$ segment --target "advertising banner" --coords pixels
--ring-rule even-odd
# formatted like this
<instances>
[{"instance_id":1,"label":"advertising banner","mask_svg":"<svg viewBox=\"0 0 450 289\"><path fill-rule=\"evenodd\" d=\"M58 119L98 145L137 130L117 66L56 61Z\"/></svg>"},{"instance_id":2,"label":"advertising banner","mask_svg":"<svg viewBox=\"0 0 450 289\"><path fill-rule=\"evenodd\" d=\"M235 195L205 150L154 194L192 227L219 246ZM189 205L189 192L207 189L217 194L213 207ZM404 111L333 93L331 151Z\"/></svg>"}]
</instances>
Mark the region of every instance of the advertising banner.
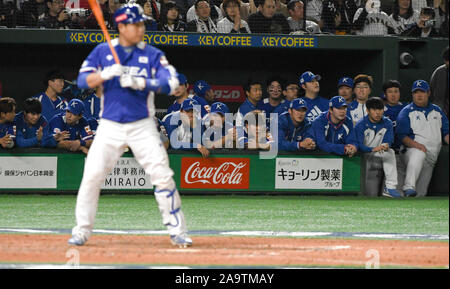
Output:
<instances>
[{"instance_id":1,"label":"advertising banner","mask_svg":"<svg viewBox=\"0 0 450 289\"><path fill-rule=\"evenodd\" d=\"M198 157L183 157L181 163L181 188L214 189L249 189L250 163L249 158L211 158L205 159Z\"/></svg>"},{"instance_id":2,"label":"advertising banner","mask_svg":"<svg viewBox=\"0 0 450 289\"><path fill-rule=\"evenodd\" d=\"M2 157L0 164L0 188L12 188L23 189L34 188L38 189L47 188L57 188L57 157Z\"/></svg>"},{"instance_id":3,"label":"advertising banner","mask_svg":"<svg viewBox=\"0 0 450 289\"><path fill-rule=\"evenodd\" d=\"M313 189L336 190L342 190L343 163L343 159L339 158L276 158L275 183L275 189Z\"/></svg>"},{"instance_id":4,"label":"advertising banner","mask_svg":"<svg viewBox=\"0 0 450 289\"><path fill-rule=\"evenodd\" d=\"M115 166L112 170L110 174L106 176L102 189L152 189L153 187L150 180L150 176L146 175L144 170L137 162L134 158L121 157L117 162Z\"/></svg>"}]
</instances>

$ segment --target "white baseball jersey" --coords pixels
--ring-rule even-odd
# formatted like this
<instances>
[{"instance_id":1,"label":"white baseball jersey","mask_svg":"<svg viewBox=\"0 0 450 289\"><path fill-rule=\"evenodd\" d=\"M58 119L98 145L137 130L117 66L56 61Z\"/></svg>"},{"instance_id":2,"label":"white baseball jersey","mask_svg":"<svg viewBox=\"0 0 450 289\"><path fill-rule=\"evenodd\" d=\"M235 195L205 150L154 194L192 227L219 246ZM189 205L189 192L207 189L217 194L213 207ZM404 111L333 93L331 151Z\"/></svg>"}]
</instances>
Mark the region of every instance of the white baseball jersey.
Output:
<instances>
[{"instance_id":1,"label":"white baseball jersey","mask_svg":"<svg viewBox=\"0 0 450 289\"><path fill-rule=\"evenodd\" d=\"M388 27L392 28L397 32L396 25L392 23L392 19L384 12L372 12L367 14L364 24L361 30L357 30L356 33L358 35L368 36L387 35L388 33ZM361 16L364 10L365 13L365 8L359 8L356 12L354 16L353 23Z\"/></svg>"},{"instance_id":2,"label":"white baseball jersey","mask_svg":"<svg viewBox=\"0 0 450 289\"><path fill-rule=\"evenodd\" d=\"M397 128L396 132L399 136L400 141L407 136L415 141L424 145L432 158L437 160L442 143L442 138L449 133L448 119L439 107L433 104L430 104L426 107L419 107L413 103L411 103L403 108L399 114L397 120Z\"/></svg>"}]
</instances>

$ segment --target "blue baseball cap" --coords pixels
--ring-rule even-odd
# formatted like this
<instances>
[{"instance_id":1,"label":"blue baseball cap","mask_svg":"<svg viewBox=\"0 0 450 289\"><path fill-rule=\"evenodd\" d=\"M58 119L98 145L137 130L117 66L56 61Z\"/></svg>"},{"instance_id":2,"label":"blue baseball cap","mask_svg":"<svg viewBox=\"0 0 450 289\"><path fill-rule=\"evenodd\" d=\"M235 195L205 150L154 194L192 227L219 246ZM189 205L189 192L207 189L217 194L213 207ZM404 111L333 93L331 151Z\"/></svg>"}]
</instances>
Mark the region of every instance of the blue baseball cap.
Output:
<instances>
[{"instance_id":1,"label":"blue baseball cap","mask_svg":"<svg viewBox=\"0 0 450 289\"><path fill-rule=\"evenodd\" d=\"M204 80L198 80L194 85L193 89L195 94L201 97L204 97L207 91L211 89L211 86Z\"/></svg>"},{"instance_id":2,"label":"blue baseball cap","mask_svg":"<svg viewBox=\"0 0 450 289\"><path fill-rule=\"evenodd\" d=\"M348 106L345 100L342 96L334 96L329 102L329 107L340 108L344 106Z\"/></svg>"},{"instance_id":3,"label":"blue baseball cap","mask_svg":"<svg viewBox=\"0 0 450 289\"><path fill-rule=\"evenodd\" d=\"M412 92L415 92L417 90L421 90L425 92L428 92L430 89L429 84L424 80L417 80L413 83L412 88Z\"/></svg>"},{"instance_id":4,"label":"blue baseball cap","mask_svg":"<svg viewBox=\"0 0 450 289\"><path fill-rule=\"evenodd\" d=\"M196 100L189 98L185 100L184 100L181 105L181 110L185 111L192 110L198 110L193 106L199 105L199 104Z\"/></svg>"},{"instance_id":5,"label":"blue baseball cap","mask_svg":"<svg viewBox=\"0 0 450 289\"><path fill-rule=\"evenodd\" d=\"M339 88L341 86L347 86L351 88L355 87L354 86L354 83L352 78L348 77L343 77L339 79L337 87Z\"/></svg>"},{"instance_id":6,"label":"blue baseball cap","mask_svg":"<svg viewBox=\"0 0 450 289\"><path fill-rule=\"evenodd\" d=\"M316 75L310 71L305 71L301 76L299 80L299 84L300 86L308 82L310 82L314 80L315 78L318 81L322 80L320 75Z\"/></svg>"},{"instance_id":7,"label":"blue baseball cap","mask_svg":"<svg viewBox=\"0 0 450 289\"><path fill-rule=\"evenodd\" d=\"M177 77L179 81L180 84L186 84L188 83L187 80L186 76L184 74L178 73L177 72Z\"/></svg>"},{"instance_id":8,"label":"blue baseball cap","mask_svg":"<svg viewBox=\"0 0 450 289\"><path fill-rule=\"evenodd\" d=\"M78 99L72 99L68 104L67 108L66 106L66 111L68 111L76 115L80 115L84 113L85 107L82 101Z\"/></svg>"},{"instance_id":9,"label":"blue baseball cap","mask_svg":"<svg viewBox=\"0 0 450 289\"><path fill-rule=\"evenodd\" d=\"M131 24L135 23L142 22L149 19L144 13L143 9L140 5L136 4L126 4L122 6L114 13L114 20L117 24L122 23L127 24Z\"/></svg>"},{"instance_id":10,"label":"blue baseball cap","mask_svg":"<svg viewBox=\"0 0 450 289\"><path fill-rule=\"evenodd\" d=\"M211 105L211 108L210 112L213 113L220 113L224 115L227 113L229 113L229 109L227 105L224 103L220 102L216 102Z\"/></svg>"},{"instance_id":11,"label":"blue baseball cap","mask_svg":"<svg viewBox=\"0 0 450 289\"><path fill-rule=\"evenodd\" d=\"M303 108L307 109L307 105L305 101L301 98L297 98L293 100L292 100L289 106L289 108L294 109L299 109Z\"/></svg>"}]
</instances>

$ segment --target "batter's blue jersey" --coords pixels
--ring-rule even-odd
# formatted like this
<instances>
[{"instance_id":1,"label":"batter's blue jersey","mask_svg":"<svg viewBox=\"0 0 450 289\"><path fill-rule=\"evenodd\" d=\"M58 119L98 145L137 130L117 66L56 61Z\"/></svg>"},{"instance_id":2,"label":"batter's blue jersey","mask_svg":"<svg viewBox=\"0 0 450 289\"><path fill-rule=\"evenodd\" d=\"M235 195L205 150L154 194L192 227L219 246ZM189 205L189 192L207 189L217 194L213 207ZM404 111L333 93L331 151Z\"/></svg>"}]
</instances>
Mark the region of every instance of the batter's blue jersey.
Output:
<instances>
[{"instance_id":1,"label":"batter's blue jersey","mask_svg":"<svg viewBox=\"0 0 450 289\"><path fill-rule=\"evenodd\" d=\"M143 90L136 90L121 87L119 77L115 77L110 80L104 82L103 87L102 108L101 117L113 121L121 123L128 123L154 116L155 112L154 101L154 94L148 86ZM147 79L158 79L163 92L172 93L178 87L178 82L175 69L169 64L163 52L156 48L141 42L134 47L124 48L119 44L118 37L111 42L118 55L121 64L125 69L127 74L138 77L143 77ZM83 63L78 78L77 82L80 88L87 89L86 76L94 72L99 72L107 67L112 66L115 62L107 43L101 43L94 49Z\"/></svg>"},{"instance_id":2,"label":"batter's blue jersey","mask_svg":"<svg viewBox=\"0 0 450 289\"><path fill-rule=\"evenodd\" d=\"M304 139L309 138L314 139L313 134L311 130L311 122L306 119L301 123L299 127L295 127L290 116L289 112L285 112L279 116L278 121L278 146L280 150L287 151L296 151L300 149L299 142L303 141Z\"/></svg>"},{"instance_id":3,"label":"batter's blue jersey","mask_svg":"<svg viewBox=\"0 0 450 289\"><path fill-rule=\"evenodd\" d=\"M86 118L82 117L77 124L73 125L67 124L66 120L65 113L60 113L51 119L49 125L52 138L46 143L50 147L55 147L57 144L56 140L54 140L53 136L60 132L64 131L68 131L70 135L69 140L80 140L85 141L93 139L93 133Z\"/></svg>"},{"instance_id":4,"label":"batter's blue jersey","mask_svg":"<svg viewBox=\"0 0 450 289\"><path fill-rule=\"evenodd\" d=\"M383 117L380 122L376 123L371 122L368 115L366 116L355 125L355 132L358 143L358 147L360 151L365 152L371 152L373 148L378 146L383 143L387 143L391 147L394 140L394 134L393 125L390 119L386 117Z\"/></svg>"},{"instance_id":5,"label":"batter's blue jersey","mask_svg":"<svg viewBox=\"0 0 450 289\"><path fill-rule=\"evenodd\" d=\"M312 124L312 128L314 135L314 139L319 149L326 152L333 153L340 155L344 155L345 151L344 147L348 144L351 144L358 148L358 146L356 138L352 121L348 116L344 120L337 124L333 124L330 120L329 112L323 112L319 117L314 120Z\"/></svg>"},{"instance_id":6,"label":"batter's blue jersey","mask_svg":"<svg viewBox=\"0 0 450 289\"><path fill-rule=\"evenodd\" d=\"M61 98L62 97L57 96L55 101L53 101L47 96L45 92L42 93L34 96L33 97L38 99L41 103L42 107L42 111L41 114L48 120L52 119L54 116L62 112L64 112L67 106L67 102Z\"/></svg>"},{"instance_id":7,"label":"batter's blue jersey","mask_svg":"<svg viewBox=\"0 0 450 289\"><path fill-rule=\"evenodd\" d=\"M51 136L49 126L47 121L43 115L41 115L36 124L30 127L27 123L24 118L24 112L20 112L16 114L14 122L15 122L17 131L16 139L16 143L17 147L34 147L40 145L44 147ZM37 131L41 126L43 135L40 142L37 137Z\"/></svg>"},{"instance_id":8,"label":"batter's blue jersey","mask_svg":"<svg viewBox=\"0 0 450 289\"><path fill-rule=\"evenodd\" d=\"M98 120L100 117L101 103L101 99L95 95L95 92L84 99L83 102L85 109L84 113L83 111L83 116L87 119L94 118Z\"/></svg>"},{"instance_id":9,"label":"batter's blue jersey","mask_svg":"<svg viewBox=\"0 0 450 289\"><path fill-rule=\"evenodd\" d=\"M302 97L302 99L306 102L307 106L307 108L306 119L307 119L311 122L315 120L318 117L324 112L327 112L329 109L329 100L319 96L315 96L317 97L313 99L311 99L307 97Z\"/></svg>"}]
</instances>

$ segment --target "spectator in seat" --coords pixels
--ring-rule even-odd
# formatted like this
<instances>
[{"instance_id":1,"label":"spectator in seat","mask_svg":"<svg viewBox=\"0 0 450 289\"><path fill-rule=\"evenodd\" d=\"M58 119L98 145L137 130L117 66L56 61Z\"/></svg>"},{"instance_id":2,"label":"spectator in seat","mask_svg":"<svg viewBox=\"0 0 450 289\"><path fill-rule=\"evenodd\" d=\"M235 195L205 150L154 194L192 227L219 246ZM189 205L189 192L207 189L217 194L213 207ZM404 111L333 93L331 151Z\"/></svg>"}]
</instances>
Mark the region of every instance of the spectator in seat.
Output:
<instances>
[{"instance_id":1,"label":"spectator in seat","mask_svg":"<svg viewBox=\"0 0 450 289\"><path fill-rule=\"evenodd\" d=\"M191 32L208 33L217 33L217 28L216 23L211 17L211 10L210 6L209 1L205 0L197 0L194 5L196 14L193 21L188 22L187 26L187 30Z\"/></svg>"},{"instance_id":2,"label":"spectator in seat","mask_svg":"<svg viewBox=\"0 0 450 289\"><path fill-rule=\"evenodd\" d=\"M290 28L292 32L296 32L300 31L310 33L321 33L321 30L318 24L312 21L308 20L304 20L304 3L300 0L292 0L288 3L287 8L290 16L287 18ZM306 29L304 26L306 22Z\"/></svg>"},{"instance_id":3,"label":"spectator in seat","mask_svg":"<svg viewBox=\"0 0 450 289\"><path fill-rule=\"evenodd\" d=\"M269 34L289 34L291 30L285 16L276 12L275 0L258 0L254 3L258 6L259 11L249 16L248 21L249 26L252 33Z\"/></svg>"},{"instance_id":4,"label":"spectator in seat","mask_svg":"<svg viewBox=\"0 0 450 289\"><path fill-rule=\"evenodd\" d=\"M241 5L239 0L223 0L223 7L225 11L224 15L226 16L218 22L217 27L219 33L251 33L250 29L246 21L241 18L240 9L240 5Z\"/></svg>"},{"instance_id":5,"label":"spectator in seat","mask_svg":"<svg viewBox=\"0 0 450 289\"><path fill-rule=\"evenodd\" d=\"M417 22L408 26L406 30L401 34L405 36L418 37L439 37L438 33L434 27L435 11L431 8L427 7L423 7L421 11Z\"/></svg>"},{"instance_id":6,"label":"spectator in seat","mask_svg":"<svg viewBox=\"0 0 450 289\"><path fill-rule=\"evenodd\" d=\"M168 32L183 32L187 30L187 26L185 22L181 20L180 15L180 8L173 1L169 1L162 7L159 25L158 26L158 30Z\"/></svg>"}]
</instances>

